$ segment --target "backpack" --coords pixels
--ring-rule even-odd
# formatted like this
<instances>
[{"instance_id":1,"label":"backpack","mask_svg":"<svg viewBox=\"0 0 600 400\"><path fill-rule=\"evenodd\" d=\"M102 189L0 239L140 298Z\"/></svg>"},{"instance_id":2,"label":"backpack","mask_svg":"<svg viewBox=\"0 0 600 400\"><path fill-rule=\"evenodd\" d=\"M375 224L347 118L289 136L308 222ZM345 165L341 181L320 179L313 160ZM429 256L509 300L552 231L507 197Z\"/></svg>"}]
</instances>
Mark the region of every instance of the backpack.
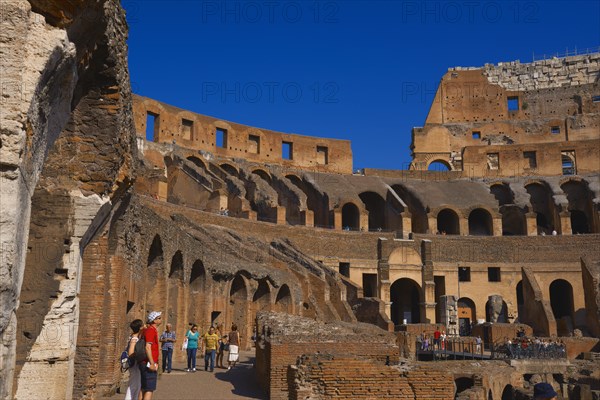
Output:
<instances>
[{"instance_id":1,"label":"backpack","mask_svg":"<svg viewBox=\"0 0 600 400\"><path fill-rule=\"evenodd\" d=\"M145 339L142 335L137 342L136 342L133 355L131 356L134 360L134 361L139 363L142 362L147 359L146 348L146 343Z\"/></svg>"},{"instance_id":2,"label":"backpack","mask_svg":"<svg viewBox=\"0 0 600 400\"><path fill-rule=\"evenodd\" d=\"M131 340L129 340L126 347L122 353L121 352L120 361L119 359L120 364L121 372L125 372L126 371L131 367L135 365L135 361L134 359L129 357L128 352L129 347L130 343Z\"/></svg>"}]
</instances>

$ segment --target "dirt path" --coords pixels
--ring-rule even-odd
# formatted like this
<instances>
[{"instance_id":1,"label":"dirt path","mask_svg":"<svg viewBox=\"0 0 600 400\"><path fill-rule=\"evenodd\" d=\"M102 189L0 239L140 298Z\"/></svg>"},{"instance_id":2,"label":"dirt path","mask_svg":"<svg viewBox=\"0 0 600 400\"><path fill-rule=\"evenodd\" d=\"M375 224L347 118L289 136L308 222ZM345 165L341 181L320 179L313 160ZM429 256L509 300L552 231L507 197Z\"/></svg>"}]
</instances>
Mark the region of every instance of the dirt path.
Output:
<instances>
[{"instance_id":1,"label":"dirt path","mask_svg":"<svg viewBox=\"0 0 600 400\"><path fill-rule=\"evenodd\" d=\"M179 400L194 399L205 400L254 399L267 399L266 395L259 387L255 377L255 371L253 367L254 357L254 352L240 352L240 361L235 368L229 371L225 369L216 369L213 373L204 371L203 359L198 358L198 372L185 372L185 365L181 363L174 363L174 370L169 374L160 374L157 389L152 400ZM104 400L119 400L124 399L124 394L118 394Z\"/></svg>"}]
</instances>

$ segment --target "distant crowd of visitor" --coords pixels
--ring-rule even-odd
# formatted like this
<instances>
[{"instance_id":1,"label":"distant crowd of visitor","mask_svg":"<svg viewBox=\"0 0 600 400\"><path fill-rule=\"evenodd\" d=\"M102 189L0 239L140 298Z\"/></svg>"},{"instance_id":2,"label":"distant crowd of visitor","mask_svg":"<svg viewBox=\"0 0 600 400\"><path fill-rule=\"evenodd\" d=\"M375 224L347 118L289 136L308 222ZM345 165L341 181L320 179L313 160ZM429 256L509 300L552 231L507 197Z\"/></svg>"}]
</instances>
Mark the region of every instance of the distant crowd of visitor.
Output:
<instances>
[{"instance_id":1,"label":"distant crowd of visitor","mask_svg":"<svg viewBox=\"0 0 600 400\"><path fill-rule=\"evenodd\" d=\"M536 338L518 337L512 340L508 339L506 342L506 357L513 359L525 359L534 358L549 359L566 358L566 348L564 343L560 340L544 339Z\"/></svg>"},{"instance_id":2,"label":"distant crowd of visitor","mask_svg":"<svg viewBox=\"0 0 600 400\"><path fill-rule=\"evenodd\" d=\"M162 353L162 372L170 373L172 369L172 358L177 338L171 324L167 323L163 332L159 336L158 327L162 321L162 312L153 311L148 314L146 325L139 318L130 323L131 335L120 360L122 369L129 371L129 382L126 394L125 400L150 400L157 386L157 381L159 366L159 354ZM242 340L236 324L232 324L229 334L223 334L223 325L211 326L205 334L200 334L197 324L191 323L189 328L184 337L181 350L187 352L187 367L186 372L196 372L196 357L199 349L204 359L204 370L213 372L215 367L229 370L235 366L238 360ZM226 368L223 364L225 352L229 353L227 358L228 364Z\"/></svg>"}]
</instances>

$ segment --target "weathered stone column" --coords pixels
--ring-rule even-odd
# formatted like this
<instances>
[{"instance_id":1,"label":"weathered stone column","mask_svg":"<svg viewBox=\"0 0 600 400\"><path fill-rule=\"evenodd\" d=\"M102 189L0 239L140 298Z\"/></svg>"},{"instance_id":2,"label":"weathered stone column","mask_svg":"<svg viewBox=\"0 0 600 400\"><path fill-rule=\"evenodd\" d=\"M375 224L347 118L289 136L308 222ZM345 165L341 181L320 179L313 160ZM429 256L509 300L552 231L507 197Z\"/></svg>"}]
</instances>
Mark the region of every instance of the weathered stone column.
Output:
<instances>
[{"instance_id":1,"label":"weathered stone column","mask_svg":"<svg viewBox=\"0 0 600 400\"><path fill-rule=\"evenodd\" d=\"M568 211L563 211L558 215L560 216L561 232L562 235L572 235L572 229L570 216L570 212Z\"/></svg>"},{"instance_id":2,"label":"weathered stone column","mask_svg":"<svg viewBox=\"0 0 600 400\"><path fill-rule=\"evenodd\" d=\"M527 235L530 236L537 236L537 214L534 212L528 212L526 215L526 223Z\"/></svg>"}]
</instances>

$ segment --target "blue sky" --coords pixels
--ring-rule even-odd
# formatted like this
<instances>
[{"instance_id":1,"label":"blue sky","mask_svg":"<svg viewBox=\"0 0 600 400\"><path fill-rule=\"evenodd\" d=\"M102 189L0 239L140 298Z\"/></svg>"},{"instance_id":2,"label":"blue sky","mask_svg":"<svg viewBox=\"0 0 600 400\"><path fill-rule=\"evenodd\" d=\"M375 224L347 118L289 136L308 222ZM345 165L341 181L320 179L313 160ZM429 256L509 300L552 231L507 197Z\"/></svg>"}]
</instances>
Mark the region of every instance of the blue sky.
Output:
<instances>
[{"instance_id":1,"label":"blue sky","mask_svg":"<svg viewBox=\"0 0 600 400\"><path fill-rule=\"evenodd\" d=\"M203 1L123 0L129 25L129 67L134 92L192 111L244 124L283 132L351 140L355 168L405 169L410 161L411 127L423 125L439 81L450 66L474 66L516 60L529 63L535 57L600 46L600 1L313 1Z\"/></svg>"}]
</instances>

